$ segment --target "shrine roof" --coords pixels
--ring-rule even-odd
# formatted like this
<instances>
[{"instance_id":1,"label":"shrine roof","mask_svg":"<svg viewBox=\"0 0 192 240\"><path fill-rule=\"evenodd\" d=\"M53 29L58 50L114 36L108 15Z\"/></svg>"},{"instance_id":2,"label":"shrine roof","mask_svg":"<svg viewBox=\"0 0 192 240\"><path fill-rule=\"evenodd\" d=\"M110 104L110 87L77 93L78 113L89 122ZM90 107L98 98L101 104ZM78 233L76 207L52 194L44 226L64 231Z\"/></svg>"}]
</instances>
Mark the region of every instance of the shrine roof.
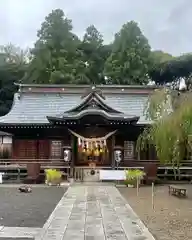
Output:
<instances>
[{"instance_id":1,"label":"shrine roof","mask_svg":"<svg viewBox=\"0 0 192 240\"><path fill-rule=\"evenodd\" d=\"M13 124L48 124L49 122L46 116L57 116L63 114L66 116L67 112L78 107L84 101L83 95L88 96L93 89L94 88L89 85L29 85L24 84L19 86L19 91L15 93L12 107L8 114L0 118L0 125ZM113 85L108 86L93 86L103 94L102 103L116 112L108 114L117 118L124 114L125 117L139 117L138 124L150 124L151 122L145 118L144 110L149 94L153 92L157 87L147 86L133 86Z\"/></svg>"},{"instance_id":2,"label":"shrine roof","mask_svg":"<svg viewBox=\"0 0 192 240\"><path fill-rule=\"evenodd\" d=\"M12 134L2 131L0 131L0 135L1 137L4 136L12 136Z\"/></svg>"}]
</instances>

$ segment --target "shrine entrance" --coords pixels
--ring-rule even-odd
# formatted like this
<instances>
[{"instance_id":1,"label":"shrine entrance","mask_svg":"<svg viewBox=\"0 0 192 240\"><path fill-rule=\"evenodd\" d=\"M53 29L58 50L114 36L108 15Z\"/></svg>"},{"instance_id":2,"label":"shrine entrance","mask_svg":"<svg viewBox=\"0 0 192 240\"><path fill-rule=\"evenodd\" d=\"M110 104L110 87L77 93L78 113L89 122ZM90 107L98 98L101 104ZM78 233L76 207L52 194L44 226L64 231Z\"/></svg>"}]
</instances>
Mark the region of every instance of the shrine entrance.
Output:
<instances>
[{"instance_id":1,"label":"shrine entrance","mask_svg":"<svg viewBox=\"0 0 192 240\"><path fill-rule=\"evenodd\" d=\"M102 134L98 134L91 135L88 137L86 137L74 131L70 130L69 130L75 137L75 165L78 166L83 166L93 168L93 166L95 167L106 166L110 166L111 168L112 161L111 163L112 157L112 136L115 134L116 130L107 133L107 134L101 136L97 136Z\"/></svg>"}]
</instances>

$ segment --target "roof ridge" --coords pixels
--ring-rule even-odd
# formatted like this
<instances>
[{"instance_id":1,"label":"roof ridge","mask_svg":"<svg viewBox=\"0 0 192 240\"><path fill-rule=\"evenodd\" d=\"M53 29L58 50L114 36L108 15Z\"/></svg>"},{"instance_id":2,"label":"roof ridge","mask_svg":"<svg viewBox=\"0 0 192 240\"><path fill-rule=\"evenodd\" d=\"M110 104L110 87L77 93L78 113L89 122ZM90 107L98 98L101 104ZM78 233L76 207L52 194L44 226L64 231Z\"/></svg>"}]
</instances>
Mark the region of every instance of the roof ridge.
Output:
<instances>
[{"instance_id":1,"label":"roof ridge","mask_svg":"<svg viewBox=\"0 0 192 240\"><path fill-rule=\"evenodd\" d=\"M88 88L92 87L92 85L86 84L78 84L80 85L74 84L33 84L17 83L13 83L19 87L27 87L44 88L63 88L61 87L78 88L82 89L84 88ZM94 87L100 89L112 88L116 88L137 89L153 89L162 88L162 86L154 85L124 85L114 84L108 85L101 84L99 85L94 85Z\"/></svg>"}]
</instances>

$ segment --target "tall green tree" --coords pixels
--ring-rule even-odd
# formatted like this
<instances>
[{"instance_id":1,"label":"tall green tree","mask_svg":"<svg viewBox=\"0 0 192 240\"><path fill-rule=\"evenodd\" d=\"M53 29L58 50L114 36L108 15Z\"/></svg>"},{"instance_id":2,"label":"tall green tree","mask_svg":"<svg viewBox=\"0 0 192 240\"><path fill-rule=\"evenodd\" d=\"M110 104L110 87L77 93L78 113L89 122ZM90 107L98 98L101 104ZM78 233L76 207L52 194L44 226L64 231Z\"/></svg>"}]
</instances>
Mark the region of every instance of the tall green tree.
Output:
<instances>
[{"instance_id":1,"label":"tall green tree","mask_svg":"<svg viewBox=\"0 0 192 240\"><path fill-rule=\"evenodd\" d=\"M103 45L103 37L99 31L98 31L94 25L92 25L87 28L81 44L81 48L83 55L84 62L86 63L86 76L89 80L90 83L101 84L99 83L104 83L103 71L105 62L110 53L109 46Z\"/></svg>"},{"instance_id":2,"label":"tall green tree","mask_svg":"<svg viewBox=\"0 0 192 240\"><path fill-rule=\"evenodd\" d=\"M56 9L51 12L45 19L41 26L41 29L39 30L37 35L38 39L35 45L34 49L32 49L33 58L30 64L26 75L23 81L33 82L38 83L74 83L77 79L81 79L83 74L82 73L84 69L84 64L81 60L81 53L78 49L80 41L76 35L72 31L72 21L65 17L64 12L60 9Z\"/></svg>"},{"instance_id":3,"label":"tall green tree","mask_svg":"<svg viewBox=\"0 0 192 240\"><path fill-rule=\"evenodd\" d=\"M148 41L144 35L142 34L141 30L136 22L130 21L122 26L121 30L115 35L115 39L112 48L112 52L105 64L104 74L107 78L111 79L111 82L115 84L143 84L147 82L146 75L148 71L150 62L150 52L151 54L150 47Z\"/></svg>"},{"instance_id":4,"label":"tall green tree","mask_svg":"<svg viewBox=\"0 0 192 240\"><path fill-rule=\"evenodd\" d=\"M23 50L11 44L7 44L9 45L1 46L0 51L0 116L7 114L11 108L14 94L16 92L17 88L14 84L15 82L19 82L20 80L24 75L29 57L28 52L27 50Z\"/></svg>"}]
</instances>

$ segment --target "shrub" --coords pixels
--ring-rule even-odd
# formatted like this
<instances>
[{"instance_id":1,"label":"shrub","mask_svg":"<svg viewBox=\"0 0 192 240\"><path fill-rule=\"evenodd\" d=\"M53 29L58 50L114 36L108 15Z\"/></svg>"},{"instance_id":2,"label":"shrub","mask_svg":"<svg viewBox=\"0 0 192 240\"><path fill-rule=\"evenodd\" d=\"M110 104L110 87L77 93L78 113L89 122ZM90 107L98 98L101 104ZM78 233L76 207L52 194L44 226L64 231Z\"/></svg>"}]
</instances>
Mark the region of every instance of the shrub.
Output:
<instances>
[{"instance_id":1,"label":"shrub","mask_svg":"<svg viewBox=\"0 0 192 240\"><path fill-rule=\"evenodd\" d=\"M140 182L143 178L145 176L145 172L141 170L137 169L129 169L131 170L126 170L126 176L125 185L131 185L136 186L137 180L138 178L139 184Z\"/></svg>"},{"instance_id":2,"label":"shrub","mask_svg":"<svg viewBox=\"0 0 192 240\"><path fill-rule=\"evenodd\" d=\"M49 183L54 184L60 184L61 182L62 176L62 172L55 169L46 169L45 171L46 177L46 181L49 185Z\"/></svg>"}]
</instances>

